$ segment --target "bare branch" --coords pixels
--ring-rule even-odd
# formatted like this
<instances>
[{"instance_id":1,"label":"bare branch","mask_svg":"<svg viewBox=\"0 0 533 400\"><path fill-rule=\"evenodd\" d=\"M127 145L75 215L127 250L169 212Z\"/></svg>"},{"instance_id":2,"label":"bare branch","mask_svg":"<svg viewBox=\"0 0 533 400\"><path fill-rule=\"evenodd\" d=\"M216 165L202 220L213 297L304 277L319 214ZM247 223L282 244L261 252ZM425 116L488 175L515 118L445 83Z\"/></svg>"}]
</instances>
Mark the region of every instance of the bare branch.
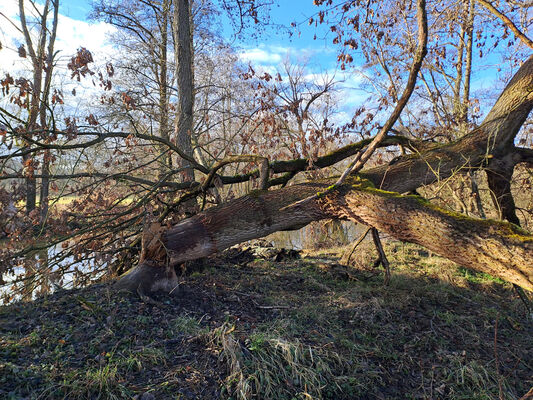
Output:
<instances>
[{"instance_id":1,"label":"bare branch","mask_svg":"<svg viewBox=\"0 0 533 400\"><path fill-rule=\"evenodd\" d=\"M486 0L475 0L503 22L505 26L506 26L525 44L533 50L533 41L524 34L506 15L501 12L488 1Z\"/></svg>"}]
</instances>

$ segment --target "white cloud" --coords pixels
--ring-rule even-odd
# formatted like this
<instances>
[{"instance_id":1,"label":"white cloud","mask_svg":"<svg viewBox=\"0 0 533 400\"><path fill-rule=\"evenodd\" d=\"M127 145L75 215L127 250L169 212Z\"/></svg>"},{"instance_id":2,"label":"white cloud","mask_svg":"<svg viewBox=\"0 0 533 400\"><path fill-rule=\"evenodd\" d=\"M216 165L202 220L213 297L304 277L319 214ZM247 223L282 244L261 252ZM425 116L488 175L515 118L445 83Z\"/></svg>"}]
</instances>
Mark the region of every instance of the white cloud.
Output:
<instances>
[{"instance_id":1,"label":"white cloud","mask_svg":"<svg viewBox=\"0 0 533 400\"><path fill-rule=\"evenodd\" d=\"M58 53L57 58L58 64L56 68L65 68L71 58L81 46L91 51L95 60L103 61L116 52L107 40L107 35L116 29L110 25L102 22L91 24L85 21L78 20L59 14L57 33L54 50ZM17 48L25 42L22 32L18 30L20 26L18 6L16 0L0 1L0 11L4 16L0 15L0 38L3 48L0 52L0 70L9 71L16 73L26 70L30 67L30 59L18 57ZM35 47L37 41L35 29L31 29L33 19L37 12L26 3L26 16L33 42ZM50 24L52 19L50 14Z\"/></svg>"},{"instance_id":2,"label":"white cloud","mask_svg":"<svg viewBox=\"0 0 533 400\"><path fill-rule=\"evenodd\" d=\"M321 71L324 67L324 65L331 64L330 60L335 59L333 49L323 48L309 48L289 46L285 46L273 44L268 45L262 44L256 47L244 48L239 54L240 60L247 63L249 62L258 67L273 66L279 66L288 59L295 64L305 64L307 69Z\"/></svg>"},{"instance_id":3,"label":"white cloud","mask_svg":"<svg viewBox=\"0 0 533 400\"><path fill-rule=\"evenodd\" d=\"M312 47L302 48L277 44L262 44L258 46L245 48L238 54L241 61L252 64L258 73L267 72L274 76L279 70L283 76L283 63L288 60L293 63L305 65L307 70L306 79L310 81L323 79L324 66L329 66L325 74L330 77L334 75L339 82L337 86L340 115L348 115L365 102L368 94L359 88L364 80L361 74L338 70L336 63L335 50L330 47ZM108 35L116 31L115 27L102 22L92 24L60 14L55 50L59 52L57 56L56 79L54 83L63 88L66 96L75 85L78 94L77 98L68 98L68 104L75 104L99 92L99 88L92 85L91 79L86 79L79 83L70 80L70 73L66 66L79 47L84 47L91 51L95 60L94 69L103 64L107 59L117 58L117 51L107 39ZM19 58L17 48L24 43L23 34L16 29L20 26L17 0L0 0L0 11L4 16L0 15L0 40L3 48L0 52L0 76L9 71L14 77L31 71L30 58ZM27 14L28 21L33 20L36 11L28 7Z\"/></svg>"},{"instance_id":4,"label":"white cloud","mask_svg":"<svg viewBox=\"0 0 533 400\"><path fill-rule=\"evenodd\" d=\"M341 81L338 86L339 91L342 92L342 96L341 96L344 108L349 108L353 109L359 107L365 103L369 96L368 92L362 89L362 86L365 82L366 78L361 74L355 71L348 71L350 72L341 71Z\"/></svg>"},{"instance_id":5,"label":"white cloud","mask_svg":"<svg viewBox=\"0 0 533 400\"><path fill-rule=\"evenodd\" d=\"M278 64L282 61L283 57L283 52L277 51L272 51L261 48L254 48L245 51L239 54L239 57L242 61L247 62L262 64Z\"/></svg>"},{"instance_id":6,"label":"white cloud","mask_svg":"<svg viewBox=\"0 0 533 400\"><path fill-rule=\"evenodd\" d=\"M263 45L245 49L238 54L241 61L252 64L258 75L267 72L273 77L278 71L285 80L287 72L283 64L287 61L292 64L302 66L305 74L304 79L308 82L322 83L332 78L336 81L334 97L337 111L329 120L340 126L351 119L355 110L367 102L369 94L363 87L368 81L363 74L352 68L348 68L344 71L340 69L335 56L335 49L323 47L309 48L285 47L278 45Z\"/></svg>"}]
</instances>

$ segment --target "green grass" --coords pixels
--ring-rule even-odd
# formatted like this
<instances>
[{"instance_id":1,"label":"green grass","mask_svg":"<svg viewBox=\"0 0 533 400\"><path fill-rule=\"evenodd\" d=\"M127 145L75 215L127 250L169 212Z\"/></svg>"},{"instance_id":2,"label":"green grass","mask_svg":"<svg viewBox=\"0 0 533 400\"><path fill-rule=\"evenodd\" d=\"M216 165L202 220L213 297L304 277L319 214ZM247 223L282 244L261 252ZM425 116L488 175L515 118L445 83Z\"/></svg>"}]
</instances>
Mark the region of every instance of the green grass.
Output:
<instances>
[{"instance_id":1,"label":"green grass","mask_svg":"<svg viewBox=\"0 0 533 400\"><path fill-rule=\"evenodd\" d=\"M0 399L122 399L149 392L159 399L374 399L517 399L532 387L533 323L510 285L483 274L472 273L415 246L390 242L385 244L393 270L390 286L383 286L383 270L372 270L373 249L363 244L351 267L337 265L343 248L309 254L301 259L277 263L253 256L250 262L232 266L222 257L210 260L205 268L185 277L175 297L157 297L160 306L145 303L136 296L115 293L110 285L97 285L84 289L57 293L30 303L20 303L0 308Z\"/></svg>"}]
</instances>

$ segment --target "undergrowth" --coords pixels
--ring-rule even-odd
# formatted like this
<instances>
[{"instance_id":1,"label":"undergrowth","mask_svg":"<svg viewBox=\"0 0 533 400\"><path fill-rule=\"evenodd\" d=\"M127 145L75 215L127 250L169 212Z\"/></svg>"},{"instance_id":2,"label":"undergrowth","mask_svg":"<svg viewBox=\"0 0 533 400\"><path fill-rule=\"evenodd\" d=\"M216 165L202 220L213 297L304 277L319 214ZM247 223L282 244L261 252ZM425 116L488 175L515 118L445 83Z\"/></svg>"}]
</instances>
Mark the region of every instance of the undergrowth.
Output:
<instances>
[{"instance_id":1,"label":"undergrowth","mask_svg":"<svg viewBox=\"0 0 533 400\"><path fill-rule=\"evenodd\" d=\"M387 242L386 247L392 266L392 280L384 287L382 270L372 270L373 250L363 242L351 267L338 264L343 248L306 254L303 258L274 261L271 256L247 256L245 252L209 259L199 271L183 278L175 296L158 296L153 303L144 303L138 296L115 293L111 285L98 285L74 291L61 291L30 303L19 303L0 308L0 399L125 399L130 398L183 399L518 399L532 387L533 323L511 286L489 276L461 268L416 246Z\"/></svg>"}]
</instances>

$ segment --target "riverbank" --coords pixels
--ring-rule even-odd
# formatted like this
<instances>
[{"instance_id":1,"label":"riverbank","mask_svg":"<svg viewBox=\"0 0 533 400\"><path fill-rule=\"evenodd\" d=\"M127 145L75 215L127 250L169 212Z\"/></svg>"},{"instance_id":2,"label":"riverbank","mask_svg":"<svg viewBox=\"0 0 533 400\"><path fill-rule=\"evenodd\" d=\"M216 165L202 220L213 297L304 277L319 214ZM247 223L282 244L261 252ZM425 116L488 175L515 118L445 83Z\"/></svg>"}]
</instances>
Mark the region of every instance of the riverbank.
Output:
<instances>
[{"instance_id":1,"label":"riverbank","mask_svg":"<svg viewBox=\"0 0 533 400\"><path fill-rule=\"evenodd\" d=\"M360 257L357 268L338 265L341 248L297 255L293 252L232 250L194 267L194 271L183 277L173 296L162 296L152 299L116 292L107 284L69 291L63 290L32 302L0 307L0 397L10 399L122 399L126 398L169 399L263 398L268 399L403 399L407 398L456 399L517 399L532 387L533 325L523 304L509 285L489 277L454 266L442 268L448 261L430 254L417 247L391 242L386 244L393 271L390 286L384 286L382 272L360 267L370 264Z\"/></svg>"}]
</instances>

